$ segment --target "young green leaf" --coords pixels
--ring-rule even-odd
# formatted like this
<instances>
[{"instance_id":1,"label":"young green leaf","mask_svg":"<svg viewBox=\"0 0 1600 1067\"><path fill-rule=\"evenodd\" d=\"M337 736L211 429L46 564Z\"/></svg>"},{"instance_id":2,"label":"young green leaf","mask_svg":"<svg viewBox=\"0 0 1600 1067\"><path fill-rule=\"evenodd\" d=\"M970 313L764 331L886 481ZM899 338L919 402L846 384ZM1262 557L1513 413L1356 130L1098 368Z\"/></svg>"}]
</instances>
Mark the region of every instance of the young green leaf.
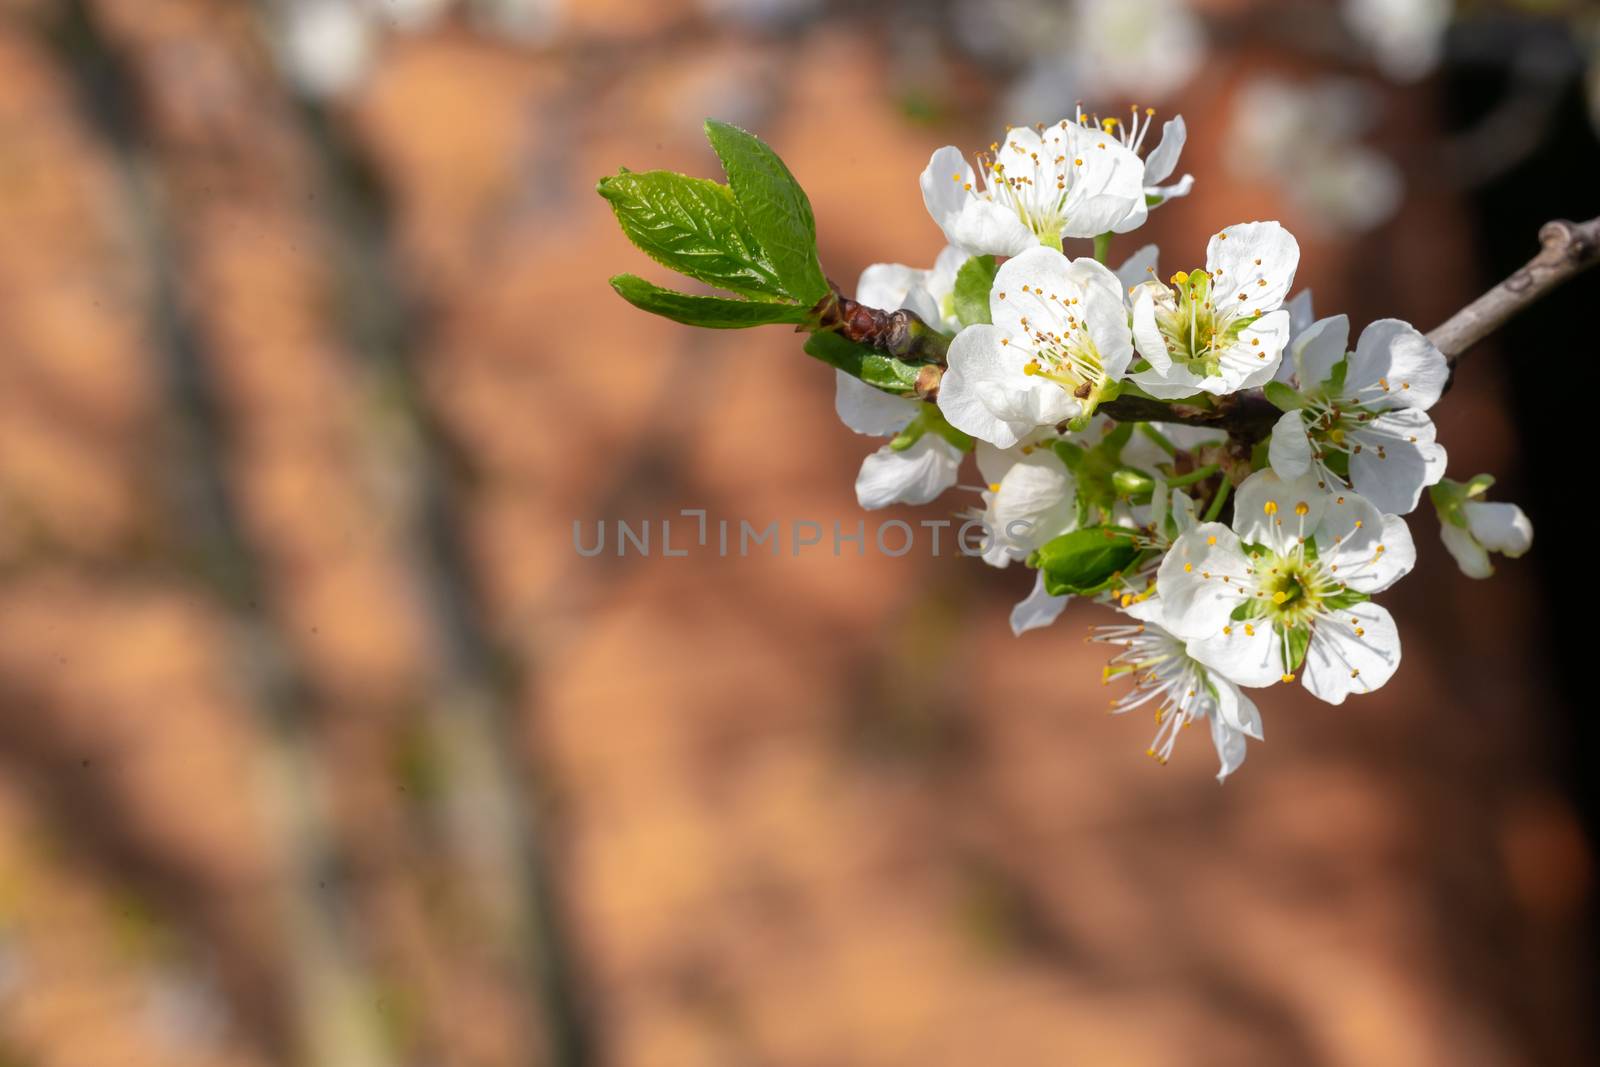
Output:
<instances>
[{"instance_id":1,"label":"young green leaf","mask_svg":"<svg viewBox=\"0 0 1600 1067\"><path fill-rule=\"evenodd\" d=\"M638 308L687 325L718 329L732 329L779 323L799 325L810 321L810 309L792 304L738 300L686 294L662 288L636 276L625 274L610 278L610 284L623 298Z\"/></svg>"},{"instance_id":2,"label":"young green leaf","mask_svg":"<svg viewBox=\"0 0 1600 1067\"><path fill-rule=\"evenodd\" d=\"M766 255L787 295L810 308L829 294L829 288L818 261L814 217L806 194L777 154L757 137L730 124L709 119L705 125L706 136L726 171L732 191L749 228Z\"/></svg>"},{"instance_id":3,"label":"young green leaf","mask_svg":"<svg viewBox=\"0 0 1600 1067\"><path fill-rule=\"evenodd\" d=\"M782 297L785 290L741 213L729 187L710 180L662 171L642 172L626 172L600 180L596 189L610 204L626 236L652 259L681 273L707 283L739 294Z\"/></svg>"},{"instance_id":4,"label":"young green leaf","mask_svg":"<svg viewBox=\"0 0 1600 1067\"><path fill-rule=\"evenodd\" d=\"M888 392L905 395L914 394L920 366L903 362L851 341L833 332L824 331L812 334L803 346L806 353L869 384Z\"/></svg>"},{"instance_id":5,"label":"young green leaf","mask_svg":"<svg viewBox=\"0 0 1600 1067\"><path fill-rule=\"evenodd\" d=\"M1139 558L1141 551L1132 533L1119 527L1091 526L1059 536L1041 546L1034 555L1044 578L1046 589L1052 595L1092 593L1102 588L1119 573L1124 572Z\"/></svg>"},{"instance_id":6,"label":"young green leaf","mask_svg":"<svg viewBox=\"0 0 1600 1067\"><path fill-rule=\"evenodd\" d=\"M990 294L998 268L994 255L969 258L958 271L954 288L954 305L956 314L962 326L991 323Z\"/></svg>"}]
</instances>

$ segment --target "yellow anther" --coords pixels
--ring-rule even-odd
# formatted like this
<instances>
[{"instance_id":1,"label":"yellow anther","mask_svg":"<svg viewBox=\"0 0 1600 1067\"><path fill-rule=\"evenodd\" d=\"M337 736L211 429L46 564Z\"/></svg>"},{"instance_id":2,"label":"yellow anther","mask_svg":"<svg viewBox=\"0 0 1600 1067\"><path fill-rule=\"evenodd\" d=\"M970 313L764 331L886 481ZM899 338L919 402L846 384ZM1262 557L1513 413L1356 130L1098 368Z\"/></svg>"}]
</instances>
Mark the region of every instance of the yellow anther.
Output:
<instances>
[{"instance_id":1,"label":"yellow anther","mask_svg":"<svg viewBox=\"0 0 1600 1067\"><path fill-rule=\"evenodd\" d=\"M1280 605L1289 599L1288 593L1282 590L1272 593L1272 599L1274 603Z\"/></svg>"},{"instance_id":2,"label":"yellow anther","mask_svg":"<svg viewBox=\"0 0 1600 1067\"><path fill-rule=\"evenodd\" d=\"M1215 545L1217 541L1216 535L1212 535L1208 537L1207 542L1208 545Z\"/></svg>"},{"instance_id":3,"label":"yellow anther","mask_svg":"<svg viewBox=\"0 0 1600 1067\"><path fill-rule=\"evenodd\" d=\"M1264 513L1268 515L1273 515L1277 513L1279 509L1276 501L1267 500L1263 506Z\"/></svg>"},{"instance_id":4,"label":"yellow anther","mask_svg":"<svg viewBox=\"0 0 1600 1067\"><path fill-rule=\"evenodd\" d=\"M1184 569L1185 573L1192 573L1193 569L1192 563L1184 563Z\"/></svg>"},{"instance_id":5,"label":"yellow anther","mask_svg":"<svg viewBox=\"0 0 1600 1067\"><path fill-rule=\"evenodd\" d=\"M1295 507L1295 513L1301 517L1309 513L1309 507L1307 503L1303 501L1297 503Z\"/></svg>"},{"instance_id":6,"label":"yellow anther","mask_svg":"<svg viewBox=\"0 0 1600 1067\"><path fill-rule=\"evenodd\" d=\"M1281 680L1285 683L1291 683L1295 680L1295 676L1291 673L1286 673L1281 676Z\"/></svg>"}]
</instances>

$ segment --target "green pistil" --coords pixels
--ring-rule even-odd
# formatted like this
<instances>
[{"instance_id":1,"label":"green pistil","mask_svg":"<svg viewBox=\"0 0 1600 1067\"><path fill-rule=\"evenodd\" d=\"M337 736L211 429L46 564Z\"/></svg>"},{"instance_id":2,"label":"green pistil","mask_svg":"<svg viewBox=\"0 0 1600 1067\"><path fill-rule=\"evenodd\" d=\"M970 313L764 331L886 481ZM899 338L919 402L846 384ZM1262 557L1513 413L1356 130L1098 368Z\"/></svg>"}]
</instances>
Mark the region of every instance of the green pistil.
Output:
<instances>
[{"instance_id":1,"label":"green pistil","mask_svg":"<svg viewBox=\"0 0 1600 1067\"><path fill-rule=\"evenodd\" d=\"M1209 377L1219 374L1221 366L1220 352L1238 340L1243 330L1256 320L1260 315L1218 315L1212 297L1212 278L1206 271L1178 272L1171 279L1176 302L1173 309L1156 311L1157 323L1173 359L1198 376Z\"/></svg>"}]
</instances>

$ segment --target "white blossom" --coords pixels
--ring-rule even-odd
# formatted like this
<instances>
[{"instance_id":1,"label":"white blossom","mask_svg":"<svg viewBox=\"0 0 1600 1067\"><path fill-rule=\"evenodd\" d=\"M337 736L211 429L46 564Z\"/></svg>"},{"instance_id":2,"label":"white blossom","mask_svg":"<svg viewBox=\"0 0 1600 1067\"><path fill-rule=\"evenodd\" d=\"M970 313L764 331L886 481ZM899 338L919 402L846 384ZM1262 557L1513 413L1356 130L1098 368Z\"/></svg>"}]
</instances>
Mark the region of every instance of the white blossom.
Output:
<instances>
[{"instance_id":1,"label":"white blossom","mask_svg":"<svg viewBox=\"0 0 1600 1067\"><path fill-rule=\"evenodd\" d=\"M1438 63L1442 50L1444 36L1453 12L1453 0L1343 0L1343 15L1350 28L1373 52L1380 68L1387 76L1399 81L1413 81L1431 72Z\"/></svg>"},{"instance_id":2,"label":"white blossom","mask_svg":"<svg viewBox=\"0 0 1600 1067\"><path fill-rule=\"evenodd\" d=\"M950 242L975 255L1015 256L1041 244L1060 249L1063 237L1089 238L1107 232L1125 232L1142 224L1146 216L1144 162L1114 135L1066 119L1047 127L1015 127L978 159L978 173L954 145L936 150L920 178L924 203Z\"/></svg>"},{"instance_id":3,"label":"white blossom","mask_svg":"<svg viewBox=\"0 0 1600 1067\"><path fill-rule=\"evenodd\" d=\"M1307 84L1295 84L1276 78L1258 78L1246 84L1237 94L1225 148L1225 159L1238 179L1274 182L1302 224L1330 232L1365 231L1388 220L1400 205L1404 184L1397 166L1385 155L1358 140L1371 127L1378 106L1371 88L1357 81L1326 78Z\"/></svg>"},{"instance_id":4,"label":"white blossom","mask_svg":"<svg viewBox=\"0 0 1600 1067\"><path fill-rule=\"evenodd\" d=\"M1111 711L1120 714L1155 702L1157 733L1146 753L1164 764L1170 759L1180 731L1194 721L1207 721L1221 766L1217 778L1222 781L1245 761L1247 737L1262 740L1262 721L1257 707L1234 683L1204 665L1189 654L1187 643L1153 622L1097 627L1090 639L1122 649L1109 660L1102 679L1106 684L1125 678L1133 683L1130 691L1111 702Z\"/></svg>"},{"instance_id":5,"label":"white blossom","mask_svg":"<svg viewBox=\"0 0 1600 1067\"><path fill-rule=\"evenodd\" d=\"M1531 548L1533 539L1532 523L1520 507L1510 503L1485 501L1481 498L1494 481L1486 475L1480 475L1465 484L1442 479L1431 491L1439 518L1441 539L1465 576L1477 579L1487 578L1495 572L1489 553L1496 552L1510 558L1519 558Z\"/></svg>"},{"instance_id":6,"label":"white blossom","mask_svg":"<svg viewBox=\"0 0 1600 1067\"><path fill-rule=\"evenodd\" d=\"M1164 627L1186 639L1189 654L1216 673L1246 687L1293 681L1297 669L1308 692L1338 705L1352 692L1366 692L1382 686L1400 665L1400 642L1392 616L1368 598L1393 584L1414 566L1415 548L1403 518L1383 515L1357 494L1326 492L1311 475L1289 481L1266 469L1250 476L1238 489L1232 528L1216 522L1201 523L1180 536L1161 564L1157 579Z\"/></svg>"},{"instance_id":7,"label":"white blossom","mask_svg":"<svg viewBox=\"0 0 1600 1067\"><path fill-rule=\"evenodd\" d=\"M1134 351L1118 278L1104 266L1088 258L1070 260L1051 248L1035 247L1009 260L997 271L990 298L992 324L967 326L951 343L938 398L938 406L953 427L1002 449L1014 446L1035 429L1091 413L1107 385L1123 377Z\"/></svg>"},{"instance_id":8,"label":"white blossom","mask_svg":"<svg viewBox=\"0 0 1600 1067\"><path fill-rule=\"evenodd\" d=\"M1450 375L1443 354L1414 327L1395 319L1372 322L1363 332L1354 352L1347 354L1349 319L1341 314L1314 323L1291 345L1288 360L1295 367L1290 380L1299 391L1302 407L1285 413L1273 428L1269 450L1270 465L1280 476L1291 480L1312 471L1329 487L1349 486L1386 513L1407 514L1414 509L1423 489L1440 481L1446 466L1446 450L1435 440L1436 428L1426 412L1438 399Z\"/></svg>"},{"instance_id":9,"label":"white blossom","mask_svg":"<svg viewBox=\"0 0 1600 1067\"><path fill-rule=\"evenodd\" d=\"M1013 561L1020 561L1045 542L1077 527L1077 509L1074 478L1063 462L1048 445L1046 435L1035 435L1033 440L1012 448L1001 449L980 441L975 450L977 465L986 485L981 494L985 505L981 517L990 537L982 556L990 565L1003 568Z\"/></svg>"},{"instance_id":10,"label":"white blossom","mask_svg":"<svg viewBox=\"0 0 1600 1067\"><path fill-rule=\"evenodd\" d=\"M1222 395L1271 381L1289 337L1289 313L1280 307L1291 288L1299 260L1299 247L1293 236L1276 222L1253 222L1227 227L1208 242L1206 269L1177 273L1170 287L1152 279L1131 290L1133 334L1139 352L1149 367L1130 378L1153 397L1175 399L1203 392Z\"/></svg>"}]
</instances>

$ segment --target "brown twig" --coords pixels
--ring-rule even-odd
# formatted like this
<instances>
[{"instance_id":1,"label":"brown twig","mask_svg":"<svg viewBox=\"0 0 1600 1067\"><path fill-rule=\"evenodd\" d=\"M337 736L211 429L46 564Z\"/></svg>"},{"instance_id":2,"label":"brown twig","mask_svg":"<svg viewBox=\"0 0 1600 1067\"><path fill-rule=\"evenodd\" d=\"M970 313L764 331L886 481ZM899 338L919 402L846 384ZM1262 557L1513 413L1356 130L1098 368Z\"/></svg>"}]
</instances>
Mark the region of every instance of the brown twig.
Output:
<instances>
[{"instance_id":1,"label":"brown twig","mask_svg":"<svg viewBox=\"0 0 1600 1067\"><path fill-rule=\"evenodd\" d=\"M815 309L822 330L834 330L847 339L868 346L905 361L943 366L950 341L949 337L921 320L913 311L902 309L891 312L869 307L843 295L837 283L829 281L831 292Z\"/></svg>"},{"instance_id":2,"label":"brown twig","mask_svg":"<svg viewBox=\"0 0 1600 1067\"><path fill-rule=\"evenodd\" d=\"M1538 231L1542 249L1528 263L1458 312L1428 334L1429 339L1444 353L1453 368L1463 354L1514 316L1541 298L1553 288L1600 262L1600 216L1581 223L1559 220L1548 222Z\"/></svg>"},{"instance_id":3,"label":"brown twig","mask_svg":"<svg viewBox=\"0 0 1600 1067\"><path fill-rule=\"evenodd\" d=\"M1468 350L1558 285L1600 262L1600 221L1600 217L1579 223L1563 220L1548 221L1538 233L1543 248L1528 263L1427 334L1453 367ZM823 312L838 311L834 326L848 337L894 355L927 363L919 375L918 395L934 402L948 341L907 310L890 313L868 308L840 295L836 287ZM1264 439L1281 413L1258 390L1221 397L1210 407L1168 403L1137 396L1120 397L1101 405L1098 411L1120 421L1156 421L1224 429L1234 441L1250 443Z\"/></svg>"}]
</instances>

